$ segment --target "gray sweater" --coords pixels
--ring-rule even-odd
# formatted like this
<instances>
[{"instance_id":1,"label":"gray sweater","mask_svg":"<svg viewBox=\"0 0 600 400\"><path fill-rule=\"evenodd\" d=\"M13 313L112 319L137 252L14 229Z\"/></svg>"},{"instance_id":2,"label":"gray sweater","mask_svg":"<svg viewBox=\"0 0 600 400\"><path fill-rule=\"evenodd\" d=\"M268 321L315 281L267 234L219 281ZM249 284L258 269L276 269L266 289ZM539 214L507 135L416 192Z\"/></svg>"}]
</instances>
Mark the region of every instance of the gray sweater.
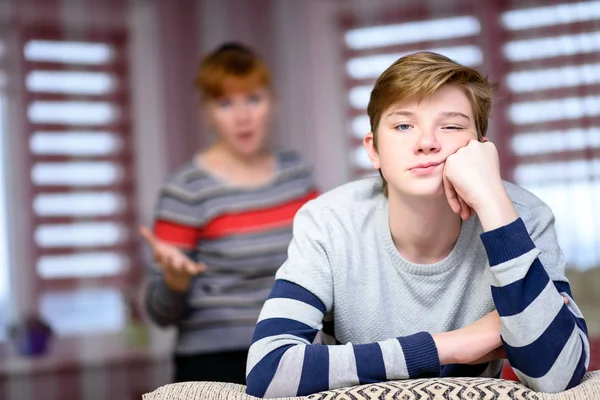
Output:
<instances>
[{"instance_id":1,"label":"gray sweater","mask_svg":"<svg viewBox=\"0 0 600 400\"><path fill-rule=\"evenodd\" d=\"M154 230L157 238L185 249L190 257L207 265L207 270L195 278L188 292L181 293L171 290L164 281L161 268L155 264L146 292L146 308L153 321L162 326L175 325L179 331L175 352L179 355L192 355L248 349L260 310L274 283L274 274L286 258L286 251L291 239L293 216L303 204L317 195L311 169L296 153L278 150L275 154L277 162L276 174L270 182L257 187L239 187L224 182L195 161L187 163L172 174L162 189L158 198Z\"/></svg>"},{"instance_id":2,"label":"gray sweater","mask_svg":"<svg viewBox=\"0 0 600 400\"><path fill-rule=\"evenodd\" d=\"M516 222L485 234L476 215L463 223L459 238L452 252L442 261L429 265L418 265L405 260L395 248L389 229L388 200L382 195L380 178L371 178L344 185L308 203L296 215L288 259L278 271L276 284L260 315L250 350L247 368L248 394L267 397L303 395L319 391L364 383L429 376L499 376L503 364L499 361L473 366L440 364L432 333L454 330L473 322L497 308L501 318L501 334L507 356L520 379L534 389L555 392L577 384L585 372L589 359L587 331L583 318L573 299L564 273L565 259L557 243L551 211L543 202L527 191L509 183L506 187L520 217ZM332 313L338 345L328 346L314 343L325 313ZM562 294L571 297L569 305L564 305Z\"/></svg>"}]
</instances>

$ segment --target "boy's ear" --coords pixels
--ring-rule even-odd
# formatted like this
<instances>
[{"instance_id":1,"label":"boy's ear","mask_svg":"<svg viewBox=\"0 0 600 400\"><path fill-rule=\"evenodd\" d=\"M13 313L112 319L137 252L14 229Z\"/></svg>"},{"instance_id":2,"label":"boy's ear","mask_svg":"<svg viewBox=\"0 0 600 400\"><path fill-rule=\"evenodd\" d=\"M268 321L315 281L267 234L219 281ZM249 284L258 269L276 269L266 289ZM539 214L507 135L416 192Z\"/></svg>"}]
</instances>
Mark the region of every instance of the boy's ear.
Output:
<instances>
[{"instance_id":1,"label":"boy's ear","mask_svg":"<svg viewBox=\"0 0 600 400\"><path fill-rule=\"evenodd\" d=\"M369 158L372 164L373 168L378 170L381 169L379 156L377 151L375 148L374 135L372 132L368 132L363 139L363 146L367 152Z\"/></svg>"}]
</instances>

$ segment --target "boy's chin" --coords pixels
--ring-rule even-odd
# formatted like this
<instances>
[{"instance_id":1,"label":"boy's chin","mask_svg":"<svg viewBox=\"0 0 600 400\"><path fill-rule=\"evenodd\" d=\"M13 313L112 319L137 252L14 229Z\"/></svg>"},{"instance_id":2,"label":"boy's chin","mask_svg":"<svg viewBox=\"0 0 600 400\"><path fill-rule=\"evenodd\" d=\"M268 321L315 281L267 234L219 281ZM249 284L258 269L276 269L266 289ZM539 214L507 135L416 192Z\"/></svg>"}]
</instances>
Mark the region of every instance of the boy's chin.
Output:
<instances>
[{"instance_id":1,"label":"boy's chin","mask_svg":"<svg viewBox=\"0 0 600 400\"><path fill-rule=\"evenodd\" d=\"M432 181L416 182L404 186L400 191L399 189L399 193L413 197L427 198L432 199L437 198L444 195L444 190L442 182L437 180L430 180Z\"/></svg>"}]
</instances>

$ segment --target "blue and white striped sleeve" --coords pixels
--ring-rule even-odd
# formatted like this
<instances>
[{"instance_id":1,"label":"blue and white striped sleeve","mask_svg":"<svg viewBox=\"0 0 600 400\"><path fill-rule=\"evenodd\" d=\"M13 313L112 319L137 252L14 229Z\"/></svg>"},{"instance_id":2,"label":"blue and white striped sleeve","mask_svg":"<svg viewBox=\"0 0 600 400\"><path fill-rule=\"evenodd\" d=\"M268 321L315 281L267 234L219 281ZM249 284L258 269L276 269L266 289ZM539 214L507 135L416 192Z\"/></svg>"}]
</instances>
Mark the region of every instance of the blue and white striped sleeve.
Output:
<instances>
[{"instance_id":1,"label":"blue and white striped sleeve","mask_svg":"<svg viewBox=\"0 0 600 400\"><path fill-rule=\"evenodd\" d=\"M435 376L440 374L440 365L436 346L430 333L422 332L405 337L390 339L375 343L355 345L351 343L331 346L313 344L317 332L321 329L325 306L315 295L297 284L283 280L277 280L272 292L261 312L250 349L247 364L247 393L259 397L303 396L325 390L390 380Z\"/></svg>"},{"instance_id":2,"label":"blue and white striped sleeve","mask_svg":"<svg viewBox=\"0 0 600 400\"><path fill-rule=\"evenodd\" d=\"M554 218L549 208L544 205L532 210L529 233L524 221L520 218L508 225L482 234L481 239L487 252L492 273L492 296L501 319L501 336L507 357L520 380L534 390L544 392L560 392L579 384L585 373L589 362L589 345L586 323L572 296L568 281L564 276L565 260L557 242L553 224ZM564 302L563 296L570 298L567 306Z\"/></svg>"},{"instance_id":3,"label":"blue and white striped sleeve","mask_svg":"<svg viewBox=\"0 0 600 400\"><path fill-rule=\"evenodd\" d=\"M314 343L318 332L322 329L324 313L333 311L333 288L331 270L334 257L331 247L336 238L330 237L321 214L313 209L310 202L296 214L293 229L293 238L289 247L287 260L278 272L274 287L260 314L249 352L246 371L247 393L259 397L282 397L306 395L326 390L373 382L440 375L440 365L437 349L431 335L425 332L399 338L393 338L379 342L366 344L355 344L349 343L330 346Z\"/></svg>"}]
</instances>

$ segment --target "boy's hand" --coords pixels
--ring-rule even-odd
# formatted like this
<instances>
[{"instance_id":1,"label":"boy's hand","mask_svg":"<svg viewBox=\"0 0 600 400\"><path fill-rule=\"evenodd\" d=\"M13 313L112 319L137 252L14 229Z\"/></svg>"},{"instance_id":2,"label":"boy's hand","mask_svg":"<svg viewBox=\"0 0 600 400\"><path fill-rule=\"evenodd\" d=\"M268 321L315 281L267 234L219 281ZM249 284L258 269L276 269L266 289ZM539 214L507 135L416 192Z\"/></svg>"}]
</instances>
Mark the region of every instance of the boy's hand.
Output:
<instances>
[{"instance_id":1,"label":"boy's hand","mask_svg":"<svg viewBox=\"0 0 600 400\"><path fill-rule=\"evenodd\" d=\"M493 311L471 324L454 331L438 333L432 335L436 344L441 365L452 364L478 364L506 358L500 334L501 323L499 315L497 311ZM564 303L568 306L569 302L568 297L563 296Z\"/></svg>"},{"instance_id":2,"label":"boy's hand","mask_svg":"<svg viewBox=\"0 0 600 400\"><path fill-rule=\"evenodd\" d=\"M493 361L495 360L506 359L507 357L505 353L503 345L499 347L486 354L482 357L473 361L469 362L469 364L474 365L481 364Z\"/></svg>"},{"instance_id":3,"label":"boy's hand","mask_svg":"<svg viewBox=\"0 0 600 400\"><path fill-rule=\"evenodd\" d=\"M140 229L141 236L151 245L155 261L162 267L165 283L172 289L179 292L185 292L189 289L193 277L204 271L206 268L205 264L195 262L182 253L178 248L156 238L150 230L143 225Z\"/></svg>"},{"instance_id":4,"label":"boy's hand","mask_svg":"<svg viewBox=\"0 0 600 400\"><path fill-rule=\"evenodd\" d=\"M466 147L460 148L457 152L446 159L443 174L444 188L448 202L453 211L460 215L465 220L470 218L473 209L477 213L486 232L508 224L516 220L518 216L503 184L500 174L499 160L497 150L494 144L488 141L482 143L476 140L471 140Z\"/></svg>"},{"instance_id":5,"label":"boy's hand","mask_svg":"<svg viewBox=\"0 0 600 400\"><path fill-rule=\"evenodd\" d=\"M480 363L480 360L487 359L493 351L502 346L500 335L500 318L497 311L493 311L480 319L469 325L454 331L434 334L433 337L437 347L441 365L452 364L461 364Z\"/></svg>"}]
</instances>

